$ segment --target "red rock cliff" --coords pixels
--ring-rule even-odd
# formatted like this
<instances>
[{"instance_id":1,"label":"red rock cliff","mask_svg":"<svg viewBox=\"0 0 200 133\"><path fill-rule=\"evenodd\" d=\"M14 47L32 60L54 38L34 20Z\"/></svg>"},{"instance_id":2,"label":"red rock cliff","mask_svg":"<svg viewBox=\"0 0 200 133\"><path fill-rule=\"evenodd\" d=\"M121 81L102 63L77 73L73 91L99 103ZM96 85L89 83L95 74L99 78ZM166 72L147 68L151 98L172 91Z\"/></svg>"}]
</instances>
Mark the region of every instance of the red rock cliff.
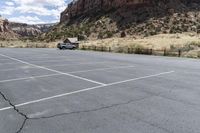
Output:
<instances>
[{"instance_id":1,"label":"red rock cliff","mask_svg":"<svg viewBox=\"0 0 200 133\"><path fill-rule=\"evenodd\" d=\"M109 10L113 8L119 8L125 6L131 6L143 4L147 4L150 3L151 0L75 0L69 4L65 11L62 12L61 15L60 21L61 23L71 19L73 17L84 14L92 12L96 12L102 10Z\"/></svg>"},{"instance_id":2,"label":"red rock cliff","mask_svg":"<svg viewBox=\"0 0 200 133\"><path fill-rule=\"evenodd\" d=\"M106 11L107 11L114 8L116 9L122 7L130 6L134 7L140 5L139 7L143 7L147 5L161 6L161 8L175 8L175 9L184 4L186 5L189 4L194 3L192 2L199 3L200 5L200 0L73 0L68 6L61 14L60 23L61 21L61 23L69 20L76 16L81 15L87 14L103 10ZM163 6L165 7L162 7Z\"/></svg>"}]
</instances>

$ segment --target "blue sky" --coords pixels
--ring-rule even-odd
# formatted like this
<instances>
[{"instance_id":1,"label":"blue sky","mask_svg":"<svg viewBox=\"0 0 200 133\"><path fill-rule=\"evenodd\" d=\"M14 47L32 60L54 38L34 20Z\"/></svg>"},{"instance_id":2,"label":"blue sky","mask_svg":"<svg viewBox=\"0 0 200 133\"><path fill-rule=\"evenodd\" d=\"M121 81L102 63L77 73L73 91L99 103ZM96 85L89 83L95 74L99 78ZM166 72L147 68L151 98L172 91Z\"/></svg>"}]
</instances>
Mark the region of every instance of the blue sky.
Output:
<instances>
[{"instance_id":1,"label":"blue sky","mask_svg":"<svg viewBox=\"0 0 200 133\"><path fill-rule=\"evenodd\" d=\"M52 23L59 22L60 14L67 6L68 3L72 1L73 0L0 0L0 15L1 15L5 18L6 18L10 21L20 22L24 23L33 24Z\"/></svg>"}]
</instances>

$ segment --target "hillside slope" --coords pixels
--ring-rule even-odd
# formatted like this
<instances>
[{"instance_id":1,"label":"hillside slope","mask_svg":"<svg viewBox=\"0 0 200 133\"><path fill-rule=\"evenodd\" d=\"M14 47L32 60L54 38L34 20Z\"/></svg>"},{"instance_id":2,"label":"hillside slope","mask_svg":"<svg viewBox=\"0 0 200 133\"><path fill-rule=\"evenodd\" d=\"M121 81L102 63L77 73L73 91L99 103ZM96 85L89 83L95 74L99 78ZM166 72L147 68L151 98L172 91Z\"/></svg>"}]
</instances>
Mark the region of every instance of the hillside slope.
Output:
<instances>
[{"instance_id":1,"label":"hillside slope","mask_svg":"<svg viewBox=\"0 0 200 133\"><path fill-rule=\"evenodd\" d=\"M193 32L200 33L200 0L149 0L141 1L145 3L137 3L137 1L133 0L129 3L122 3L124 0L120 1L120 4L106 3L107 0L95 0L88 5L87 0L78 0L78 1L71 3L66 10L61 13L61 22L43 37L44 40L54 40L63 38L68 37L80 36L81 39L87 38L90 39L98 39L114 37L122 37L127 36L138 37L138 36L142 37L154 35L164 33L164 34L169 33L169 34L174 33ZM119 2L119 0L114 0L111 2ZM97 11L95 7L100 7ZM102 1L104 2L102 6Z\"/></svg>"},{"instance_id":2,"label":"hillside slope","mask_svg":"<svg viewBox=\"0 0 200 133\"><path fill-rule=\"evenodd\" d=\"M17 39L19 37L18 34L14 33L9 27L8 24L9 26L9 21L8 20L3 18L0 16L0 40L4 40Z\"/></svg>"}]
</instances>

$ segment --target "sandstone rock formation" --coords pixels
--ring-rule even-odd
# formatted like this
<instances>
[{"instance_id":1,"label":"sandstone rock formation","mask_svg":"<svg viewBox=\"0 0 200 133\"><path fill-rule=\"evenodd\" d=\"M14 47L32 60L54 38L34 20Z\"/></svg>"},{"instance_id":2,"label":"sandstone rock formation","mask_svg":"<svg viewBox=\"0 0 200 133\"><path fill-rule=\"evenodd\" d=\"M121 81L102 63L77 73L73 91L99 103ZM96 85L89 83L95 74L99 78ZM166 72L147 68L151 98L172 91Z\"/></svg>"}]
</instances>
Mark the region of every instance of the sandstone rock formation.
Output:
<instances>
[{"instance_id":1,"label":"sandstone rock formation","mask_svg":"<svg viewBox=\"0 0 200 133\"><path fill-rule=\"evenodd\" d=\"M8 32L9 31L8 26L9 23L7 19L3 19L0 15L0 32Z\"/></svg>"},{"instance_id":2,"label":"sandstone rock formation","mask_svg":"<svg viewBox=\"0 0 200 133\"><path fill-rule=\"evenodd\" d=\"M23 37L35 37L41 35L41 34L49 31L54 25L55 24L43 24L29 25L24 23L10 22L6 19L4 19L0 14L0 40L4 40L7 39L5 40L15 39Z\"/></svg>"},{"instance_id":3,"label":"sandstone rock formation","mask_svg":"<svg viewBox=\"0 0 200 133\"><path fill-rule=\"evenodd\" d=\"M4 40L17 39L18 37L18 35L12 31L9 27L9 21L8 20L3 18L3 16L2 18L0 14L0 40Z\"/></svg>"},{"instance_id":4,"label":"sandstone rock formation","mask_svg":"<svg viewBox=\"0 0 200 133\"><path fill-rule=\"evenodd\" d=\"M73 18L77 16L84 15L85 13L85 15L96 12L101 11L108 11L112 9L117 9L123 7L128 7L126 6L133 7L142 7L155 5L158 6L165 8L177 8L181 6L183 6L183 4L200 3L200 0L73 0L68 6L61 14L60 23L68 21Z\"/></svg>"},{"instance_id":5,"label":"sandstone rock formation","mask_svg":"<svg viewBox=\"0 0 200 133\"><path fill-rule=\"evenodd\" d=\"M9 26L12 30L13 31L23 37L34 37L46 32L48 32L54 24L43 24L29 25L24 23L10 22Z\"/></svg>"},{"instance_id":6,"label":"sandstone rock formation","mask_svg":"<svg viewBox=\"0 0 200 133\"><path fill-rule=\"evenodd\" d=\"M68 20L76 16L89 13L90 12L96 12L102 10L103 10L107 11L114 8L117 8L125 6L134 6L145 5L149 4L151 0L73 0L73 2L69 4L66 10L61 13L61 16L60 21L63 22Z\"/></svg>"},{"instance_id":7,"label":"sandstone rock formation","mask_svg":"<svg viewBox=\"0 0 200 133\"><path fill-rule=\"evenodd\" d=\"M200 33L200 0L74 0L61 14L60 23L56 26L49 32L45 35L44 40L54 40L69 37L85 36L89 39L95 39L115 37L123 37L122 33L128 37L141 37L154 35L159 34L181 33L186 32L193 32Z\"/></svg>"}]
</instances>

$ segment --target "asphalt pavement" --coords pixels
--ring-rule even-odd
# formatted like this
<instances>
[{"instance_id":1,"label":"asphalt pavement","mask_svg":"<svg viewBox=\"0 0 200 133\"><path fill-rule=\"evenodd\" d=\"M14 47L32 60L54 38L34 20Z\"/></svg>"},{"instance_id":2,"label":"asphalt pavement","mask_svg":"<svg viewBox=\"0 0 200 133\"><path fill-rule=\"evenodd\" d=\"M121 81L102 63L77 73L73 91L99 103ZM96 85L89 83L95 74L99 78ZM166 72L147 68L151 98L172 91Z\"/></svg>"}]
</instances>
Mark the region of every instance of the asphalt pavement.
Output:
<instances>
[{"instance_id":1,"label":"asphalt pavement","mask_svg":"<svg viewBox=\"0 0 200 133\"><path fill-rule=\"evenodd\" d=\"M99 52L73 50L43 49L36 49L2 48L0 51L0 133L200 133L200 60L196 59L168 57L123 54Z\"/></svg>"}]
</instances>

